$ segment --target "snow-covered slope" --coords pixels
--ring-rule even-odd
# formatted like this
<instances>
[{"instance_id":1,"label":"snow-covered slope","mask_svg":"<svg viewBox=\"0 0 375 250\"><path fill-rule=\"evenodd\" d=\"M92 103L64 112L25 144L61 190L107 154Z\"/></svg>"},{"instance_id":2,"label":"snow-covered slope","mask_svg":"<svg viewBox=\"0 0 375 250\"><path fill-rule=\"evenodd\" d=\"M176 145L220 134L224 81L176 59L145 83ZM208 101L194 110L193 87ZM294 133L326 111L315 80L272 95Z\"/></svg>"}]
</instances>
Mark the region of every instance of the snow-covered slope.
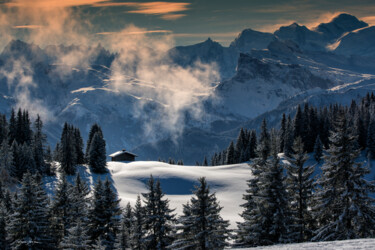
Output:
<instances>
[{"instance_id":1,"label":"snow-covered slope","mask_svg":"<svg viewBox=\"0 0 375 250\"><path fill-rule=\"evenodd\" d=\"M129 201L134 206L137 196L147 192L147 182L151 174L156 179L160 180L162 189L166 196L170 201L170 208L175 209L175 214L182 215L182 204L186 204L190 200L194 186L198 184L197 178L201 177L205 177L210 186L210 190L216 193L218 200L223 208L221 214L224 219L230 221L231 228L236 228L236 222L243 220L239 215L242 211L240 205L244 203L242 197L247 187L246 181L252 178L251 168L247 163L241 164L211 167L170 165L165 163L150 161L130 162L132 163L116 162L108 162L109 174L92 174L89 168L85 166L79 166L77 170L82 178L92 190L98 179L104 180L107 178L111 181L116 192L121 200L120 206L124 208ZM52 194L60 174L56 177L45 177L44 182L49 194ZM68 176L68 180L73 183L75 176Z\"/></svg>"},{"instance_id":2,"label":"snow-covered slope","mask_svg":"<svg viewBox=\"0 0 375 250\"><path fill-rule=\"evenodd\" d=\"M375 239L358 239L354 240L333 241L325 242L314 242L294 244L274 245L275 246L259 247L254 249L268 250L302 250L300 249L309 250L352 250L354 249L359 250L371 250L375 248ZM253 249L255 248L240 248L244 250L247 249Z\"/></svg>"},{"instance_id":3,"label":"snow-covered slope","mask_svg":"<svg viewBox=\"0 0 375 250\"><path fill-rule=\"evenodd\" d=\"M375 26L369 26L371 27L362 28L346 34L337 41L334 45L337 46L334 50L335 53L340 54L347 55L345 56L357 55L369 57L375 57ZM360 44L360 46L357 45Z\"/></svg>"}]
</instances>

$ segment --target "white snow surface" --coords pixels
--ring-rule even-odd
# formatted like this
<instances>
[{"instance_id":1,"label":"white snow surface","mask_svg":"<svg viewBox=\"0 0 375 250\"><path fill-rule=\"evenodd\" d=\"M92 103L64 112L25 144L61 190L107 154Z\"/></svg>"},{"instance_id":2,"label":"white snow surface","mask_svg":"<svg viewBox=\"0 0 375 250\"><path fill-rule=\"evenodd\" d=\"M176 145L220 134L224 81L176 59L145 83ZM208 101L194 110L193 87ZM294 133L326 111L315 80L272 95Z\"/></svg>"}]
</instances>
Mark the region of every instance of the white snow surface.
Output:
<instances>
[{"instance_id":1,"label":"white snow surface","mask_svg":"<svg viewBox=\"0 0 375 250\"><path fill-rule=\"evenodd\" d=\"M358 239L354 240L333 241L323 242L314 242L304 243L292 244L276 245L264 247L248 248L241 248L242 250L249 249L259 249L270 250L274 249L283 250L301 250L299 249L308 250L342 250L346 249L355 250L353 249L360 250L375 249L375 239Z\"/></svg>"},{"instance_id":2,"label":"white snow surface","mask_svg":"<svg viewBox=\"0 0 375 250\"><path fill-rule=\"evenodd\" d=\"M236 228L236 222L243 221L239 214L244 210L240 205L244 203L242 197L247 187L247 180L252 179L252 174L250 166L247 163L241 164L218 166L213 167L172 165L165 163L153 161L137 161L133 162L107 162L109 174L92 174L88 166L78 166L77 171L81 177L89 186L91 191L99 179L104 180L107 178L112 182L119 198L121 207L125 207L129 201L134 207L137 196L142 194L148 192L146 184L152 174L155 180L159 179L165 196L170 202L170 208L175 209L174 213L178 215L182 215L182 205L187 203L192 196L192 192L198 183L197 179L200 177L205 177L210 187L211 192L215 192L219 202L222 207L221 215L225 220L229 220L231 229ZM58 171L57 177L45 177L44 181L48 194L52 195L60 175ZM75 176L67 176L69 182L74 183Z\"/></svg>"},{"instance_id":3,"label":"white snow surface","mask_svg":"<svg viewBox=\"0 0 375 250\"><path fill-rule=\"evenodd\" d=\"M252 177L251 169L248 164L241 164L218 166L213 167L172 165L164 163L151 161L140 161L131 163L115 162L108 162L108 168L119 197L121 200L121 205L124 206L129 202L134 205L138 194L147 192L146 182L152 174L155 179L159 179L163 190L170 202L170 208L173 208L178 215L182 214L182 204L186 204L190 200L192 193L199 177L205 177L210 186L210 190L216 193L218 200L223 208L221 215L225 220L229 220L232 228L236 228L236 222L243 220L239 215L243 209L239 206L244 203L242 197L247 187L246 181Z\"/></svg>"}]
</instances>

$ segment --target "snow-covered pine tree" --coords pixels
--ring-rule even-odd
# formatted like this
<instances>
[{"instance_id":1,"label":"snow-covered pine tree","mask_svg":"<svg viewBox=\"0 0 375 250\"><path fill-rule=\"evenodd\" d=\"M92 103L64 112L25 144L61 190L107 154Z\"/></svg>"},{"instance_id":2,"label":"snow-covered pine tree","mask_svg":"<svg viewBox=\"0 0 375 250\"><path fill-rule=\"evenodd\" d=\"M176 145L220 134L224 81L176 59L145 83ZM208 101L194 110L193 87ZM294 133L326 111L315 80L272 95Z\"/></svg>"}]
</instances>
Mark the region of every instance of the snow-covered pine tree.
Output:
<instances>
[{"instance_id":1,"label":"snow-covered pine tree","mask_svg":"<svg viewBox=\"0 0 375 250\"><path fill-rule=\"evenodd\" d=\"M155 196L156 214L157 218L155 227L156 231L155 232L157 243L156 249L165 249L173 242L173 238L172 234L176 220L175 219L175 214L171 214L175 211L169 208L169 200L164 198L164 194L161 188L159 179L156 181L155 188Z\"/></svg>"},{"instance_id":2,"label":"snow-covered pine tree","mask_svg":"<svg viewBox=\"0 0 375 250\"><path fill-rule=\"evenodd\" d=\"M78 173L76 177L74 186L72 187L71 192L72 205L71 214L72 218L79 218L84 227L87 225L87 220L88 202L89 204L88 196L90 192L88 185L82 180L79 173Z\"/></svg>"},{"instance_id":3,"label":"snow-covered pine tree","mask_svg":"<svg viewBox=\"0 0 375 250\"><path fill-rule=\"evenodd\" d=\"M116 194L112 189L110 181L106 179L103 185L100 179L94 189L94 194L92 202L91 209L88 216L89 223L88 228L88 234L90 238L92 244L98 240L102 240L106 248L113 249L116 242L116 236L118 232L119 226L119 222L121 211L119 205L119 201Z\"/></svg>"},{"instance_id":4,"label":"snow-covered pine tree","mask_svg":"<svg viewBox=\"0 0 375 250\"><path fill-rule=\"evenodd\" d=\"M67 180L63 173L56 186L54 198L51 205L50 209L51 219L51 230L55 239L54 240L57 246L60 244L60 243L68 233L68 230L75 219L72 216L72 207L73 203L72 190L72 186Z\"/></svg>"},{"instance_id":5,"label":"snow-covered pine tree","mask_svg":"<svg viewBox=\"0 0 375 250\"><path fill-rule=\"evenodd\" d=\"M96 132L98 133L95 133L93 138L90 144L89 157L88 162L91 168L94 173L103 173L107 172L106 164L106 147L105 149L106 144L104 138L102 137L102 133Z\"/></svg>"},{"instance_id":6,"label":"snow-covered pine tree","mask_svg":"<svg viewBox=\"0 0 375 250\"><path fill-rule=\"evenodd\" d=\"M258 186L259 170L253 168L252 171L253 177L247 181L248 188L243 196L245 203L240 206L244 208L244 211L240 214L244 221L245 222L237 222L238 229L236 231L237 233L235 237L235 245L242 247L254 247L260 245L262 227L260 226L262 218L258 207L256 198L259 190Z\"/></svg>"},{"instance_id":7,"label":"snow-covered pine tree","mask_svg":"<svg viewBox=\"0 0 375 250\"><path fill-rule=\"evenodd\" d=\"M259 139L257 147L257 153L261 161L266 161L269 155L271 150L270 139L270 135L267 128L267 123L265 119L263 119L261 127L261 130Z\"/></svg>"},{"instance_id":8,"label":"snow-covered pine tree","mask_svg":"<svg viewBox=\"0 0 375 250\"><path fill-rule=\"evenodd\" d=\"M120 227L118 236L117 237L116 249L127 250L125 249L130 249L131 245L131 239L130 237L132 232L131 231L132 226L134 219L133 211L131 206L128 202L122 215Z\"/></svg>"},{"instance_id":9,"label":"snow-covered pine tree","mask_svg":"<svg viewBox=\"0 0 375 250\"><path fill-rule=\"evenodd\" d=\"M288 194L290 199L289 201L293 223L293 232L291 235L293 242L300 242L307 241L311 238L313 229L312 226L313 223L312 214L310 210L312 203L313 189L314 187L312 175L314 171L314 166L304 166L304 165L308 158L307 154L305 152L301 137L297 137L294 142L293 151L295 152L292 156L287 158L290 164L286 164L287 173L286 182Z\"/></svg>"},{"instance_id":10,"label":"snow-covered pine tree","mask_svg":"<svg viewBox=\"0 0 375 250\"><path fill-rule=\"evenodd\" d=\"M8 186L14 183L15 179L11 176L12 174L12 170L14 170L13 161L13 156L7 140L6 139L1 143L0 150L0 182L5 185Z\"/></svg>"},{"instance_id":11,"label":"snow-covered pine tree","mask_svg":"<svg viewBox=\"0 0 375 250\"><path fill-rule=\"evenodd\" d=\"M315 216L318 222L319 229L315 231L315 236L311 239L314 241L339 240L358 238L374 237L375 227L375 218L374 199L369 196L369 192L374 192L375 188L374 183L366 181L363 177L370 171L362 164L355 161L361 151L355 149L356 138L347 124L346 116L343 110L339 110L334 121L334 129L329 137L330 143L330 147L324 157L325 162L321 168L323 173L317 183L321 188L317 190L315 197L316 206L314 206Z\"/></svg>"},{"instance_id":12,"label":"snow-covered pine tree","mask_svg":"<svg viewBox=\"0 0 375 250\"><path fill-rule=\"evenodd\" d=\"M74 226L71 227L68 231L68 233L64 238L60 245L61 250L62 249L67 249L72 250L70 249L79 250L83 250L90 249L89 241L90 243L90 241L83 223L78 219Z\"/></svg>"},{"instance_id":13,"label":"snow-covered pine tree","mask_svg":"<svg viewBox=\"0 0 375 250\"><path fill-rule=\"evenodd\" d=\"M182 234L170 247L172 248L191 249L222 249L228 245L227 239L230 235L230 230L228 230L229 222L223 219L220 215L221 208L214 193L210 193L209 187L204 177L198 179L200 185L195 187L194 195L190 201L191 205L184 208L191 210L188 212L190 216L181 217L179 221L182 225L181 229L185 229L189 228L189 233ZM184 238L189 237L191 238Z\"/></svg>"},{"instance_id":14,"label":"snow-covered pine tree","mask_svg":"<svg viewBox=\"0 0 375 250\"><path fill-rule=\"evenodd\" d=\"M86 145L86 149L85 156L87 163L89 159L89 153L91 145L92 140L95 134L95 133L99 133L103 136L102 130L100 126L96 123L92 125L90 129L88 139Z\"/></svg>"},{"instance_id":15,"label":"snow-covered pine tree","mask_svg":"<svg viewBox=\"0 0 375 250\"><path fill-rule=\"evenodd\" d=\"M155 249L157 244L156 233L155 235L156 227L155 229L157 221L156 223L157 218L156 209L156 203L155 190L154 179L152 175L151 175L149 179L147 184L148 192L142 194L143 198L144 208L144 225L146 232L143 239L144 244L147 249Z\"/></svg>"},{"instance_id":16,"label":"snow-covered pine tree","mask_svg":"<svg viewBox=\"0 0 375 250\"><path fill-rule=\"evenodd\" d=\"M40 177L31 176L31 173L26 173L23 178L21 187L20 187L18 195L14 202L14 213L10 215L10 222L7 227L8 234L8 238L12 248L19 249L51 249L52 247L48 231L49 220L48 219L48 197L42 186L41 180L39 182Z\"/></svg>"},{"instance_id":17,"label":"snow-covered pine tree","mask_svg":"<svg viewBox=\"0 0 375 250\"><path fill-rule=\"evenodd\" d=\"M259 189L257 193L256 202L262 218L257 226L262 228L259 240L260 245L267 245L279 243L287 243L291 241L289 237L291 230L290 214L288 204L288 195L284 182L283 168L280 164L279 159L275 153L277 149L275 147L273 156L264 163L266 164L256 167L260 171L257 185Z\"/></svg>"},{"instance_id":18,"label":"snow-covered pine tree","mask_svg":"<svg viewBox=\"0 0 375 250\"><path fill-rule=\"evenodd\" d=\"M76 170L75 168L76 162L76 154L73 135L72 132L71 126L66 123L65 122L63 129L60 142L59 149L59 157L58 157L61 163L61 168L62 172L68 175L74 175Z\"/></svg>"},{"instance_id":19,"label":"snow-covered pine tree","mask_svg":"<svg viewBox=\"0 0 375 250\"><path fill-rule=\"evenodd\" d=\"M316 139L316 141L314 147L314 157L317 162L320 163L321 159L323 155L323 145L320 139L320 138L319 134Z\"/></svg>"},{"instance_id":20,"label":"snow-covered pine tree","mask_svg":"<svg viewBox=\"0 0 375 250\"><path fill-rule=\"evenodd\" d=\"M9 249L9 245L7 239L7 227L6 229L7 224L8 214L6 208L4 204L4 200L1 200L0 205L0 249ZM3 141L8 144L8 141L6 140Z\"/></svg>"},{"instance_id":21,"label":"snow-covered pine tree","mask_svg":"<svg viewBox=\"0 0 375 250\"><path fill-rule=\"evenodd\" d=\"M18 168L19 172L18 173L18 177L22 177L24 173L28 171L29 172L33 174L37 172L36 170L36 166L35 161L34 159L31 145L25 143L17 147L18 152L17 153Z\"/></svg>"},{"instance_id":22,"label":"snow-covered pine tree","mask_svg":"<svg viewBox=\"0 0 375 250\"><path fill-rule=\"evenodd\" d=\"M134 209L134 220L132 226L132 232L130 236L131 240L131 248L136 250L140 250L144 249L143 239L145 235L144 224L144 208L142 207L141 200L140 196L138 195Z\"/></svg>"}]
</instances>

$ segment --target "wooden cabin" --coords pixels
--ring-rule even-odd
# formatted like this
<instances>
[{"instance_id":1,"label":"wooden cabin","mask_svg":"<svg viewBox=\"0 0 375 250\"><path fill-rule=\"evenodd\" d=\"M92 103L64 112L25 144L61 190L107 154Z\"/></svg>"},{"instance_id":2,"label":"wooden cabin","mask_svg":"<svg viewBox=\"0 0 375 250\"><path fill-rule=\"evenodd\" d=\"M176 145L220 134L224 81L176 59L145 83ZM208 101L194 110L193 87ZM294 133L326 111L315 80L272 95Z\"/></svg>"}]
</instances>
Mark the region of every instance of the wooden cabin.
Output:
<instances>
[{"instance_id":1,"label":"wooden cabin","mask_svg":"<svg viewBox=\"0 0 375 250\"><path fill-rule=\"evenodd\" d=\"M118 151L108 156L111 157L111 161L135 161L135 157L137 157L138 156L134 154L123 149L124 150Z\"/></svg>"}]
</instances>

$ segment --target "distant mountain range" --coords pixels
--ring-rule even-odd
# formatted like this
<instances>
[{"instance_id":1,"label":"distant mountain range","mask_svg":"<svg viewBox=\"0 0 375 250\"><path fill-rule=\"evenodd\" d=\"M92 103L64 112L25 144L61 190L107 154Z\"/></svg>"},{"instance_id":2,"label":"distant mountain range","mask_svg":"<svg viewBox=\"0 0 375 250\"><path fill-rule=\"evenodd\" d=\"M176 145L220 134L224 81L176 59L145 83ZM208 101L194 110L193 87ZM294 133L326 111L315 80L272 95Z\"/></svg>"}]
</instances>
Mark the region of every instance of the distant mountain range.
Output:
<instances>
[{"instance_id":1,"label":"distant mountain range","mask_svg":"<svg viewBox=\"0 0 375 250\"><path fill-rule=\"evenodd\" d=\"M139 79L130 79L128 83L135 86L131 91L118 93L108 85L113 79L111 66L119 55L111 52L99 45L95 47L57 45L41 48L37 45L17 40L11 41L0 54L0 111L8 113L12 105L35 103L39 104L28 108L42 107L47 109L49 118L46 125L50 143L53 147L60 135L62 125L66 121L73 123L80 128L85 139L92 123L97 122L101 124L107 143L108 153L124 148L131 149L143 159L148 160L175 158L190 163L202 160L205 155L209 156L213 152L223 149L236 134L240 126L258 128L260 119L267 118L271 123L284 112L293 112L298 104L308 102L319 106L335 102L348 103L352 98L359 99L368 91L375 91L375 28L349 14L340 14L328 23L323 23L312 29L300 25L296 23L280 28L272 34L248 29L242 31L227 48L210 39L196 45L175 47L165 54L166 62L183 67L193 67L197 61L217 64L221 78L220 82L210 83L213 89L211 96L201 96L199 100L203 105L203 115L197 119L189 110L184 113L183 133L177 138L162 130L152 138L146 138L144 132L146 120L160 120L160 114L165 110L165 104L141 94L150 91L150 87L141 83ZM72 53L79 56L74 57L79 61L70 62L68 57ZM139 105L144 113L139 114ZM134 68L138 65L127 65Z\"/></svg>"}]
</instances>

